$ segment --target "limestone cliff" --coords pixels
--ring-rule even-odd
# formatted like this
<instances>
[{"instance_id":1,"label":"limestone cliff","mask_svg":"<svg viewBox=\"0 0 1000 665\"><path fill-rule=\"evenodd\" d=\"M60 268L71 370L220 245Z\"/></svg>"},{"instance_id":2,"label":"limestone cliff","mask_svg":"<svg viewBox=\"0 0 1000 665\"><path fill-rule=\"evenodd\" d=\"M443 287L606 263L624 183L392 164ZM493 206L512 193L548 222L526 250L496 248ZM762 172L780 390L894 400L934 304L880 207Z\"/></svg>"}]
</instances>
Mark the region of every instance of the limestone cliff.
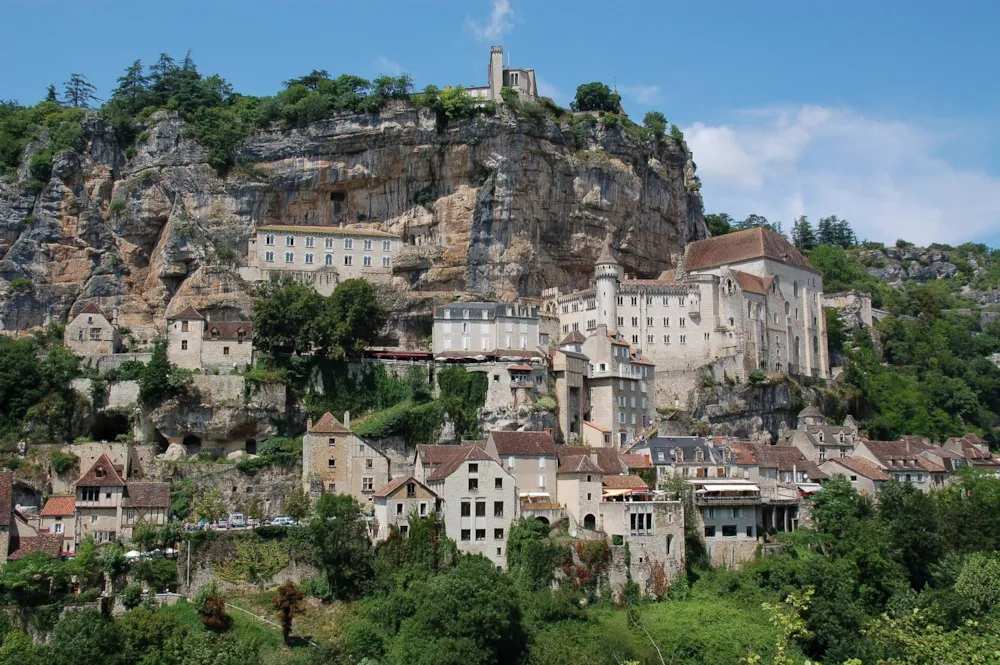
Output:
<instances>
[{"instance_id":1,"label":"limestone cliff","mask_svg":"<svg viewBox=\"0 0 1000 665\"><path fill-rule=\"evenodd\" d=\"M451 122L401 102L375 114L346 114L302 128L254 133L237 150L235 168L223 179L209 166L204 150L186 134L183 120L165 111L154 114L142 130L129 159L110 127L95 115L86 119L87 152L57 154L50 178L38 192L30 190L27 165L14 183L0 183L0 329L19 329L64 320L91 301L113 311L138 339L150 339L161 331L165 314L192 305L219 318L246 316L250 301L249 289L236 272L256 226L267 223L302 224L360 223L402 233L407 244L394 265L393 290L408 294L397 307L411 312L414 298L449 296L461 291L503 300L535 295L549 286L583 286L605 237L611 236L629 272L650 277L670 267L687 242L707 235L690 152L669 137L657 143L641 142L620 128L591 123L574 129L569 119L523 119L504 111Z\"/></svg>"}]
</instances>

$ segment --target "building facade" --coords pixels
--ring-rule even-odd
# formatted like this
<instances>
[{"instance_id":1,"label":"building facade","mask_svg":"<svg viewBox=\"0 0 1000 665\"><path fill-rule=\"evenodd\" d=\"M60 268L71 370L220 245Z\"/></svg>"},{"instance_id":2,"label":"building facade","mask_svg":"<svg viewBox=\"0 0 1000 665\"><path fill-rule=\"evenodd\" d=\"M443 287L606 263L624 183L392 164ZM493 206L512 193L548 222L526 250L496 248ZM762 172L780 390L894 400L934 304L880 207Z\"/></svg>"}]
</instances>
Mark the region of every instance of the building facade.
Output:
<instances>
[{"instance_id":1,"label":"building facade","mask_svg":"<svg viewBox=\"0 0 1000 665\"><path fill-rule=\"evenodd\" d=\"M512 303L467 302L435 306L432 336L432 345L434 354L446 353L463 354L470 356L481 356L502 355L502 350L534 351L539 345L538 309L534 306Z\"/></svg>"},{"instance_id":2,"label":"building facade","mask_svg":"<svg viewBox=\"0 0 1000 665\"><path fill-rule=\"evenodd\" d=\"M504 87L511 88L517 91L520 98L531 100L538 98L537 83L534 70L510 67L504 64L504 51L503 46L492 45L488 69L488 86L474 86L466 89L470 96L498 102L502 100L501 92Z\"/></svg>"},{"instance_id":3,"label":"building facade","mask_svg":"<svg viewBox=\"0 0 1000 665\"><path fill-rule=\"evenodd\" d=\"M374 514L377 524L376 541L384 540L389 536L394 526L404 538L408 535L410 522L413 517L422 518L438 513L441 506L440 498L425 485L411 476L406 476L393 479L373 494Z\"/></svg>"},{"instance_id":4,"label":"building facade","mask_svg":"<svg viewBox=\"0 0 1000 665\"><path fill-rule=\"evenodd\" d=\"M250 281L264 281L274 275L291 277L314 286L321 295L329 295L341 281L349 279L363 279L373 282L384 282L391 278L394 257L402 245L401 236L371 228L355 226L264 225L248 240L247 266L241 270L241 276Z\"/></svg>"},{"instance_id":5,"label":"building facade","mask_svg":"<svg viewBox=\"0 0 1000 665\"><path fill-rule=\"evenodd\" d=\"M385 486L389 481L389 459L384 453L354 434L350 429L349 414L345 414L345 422L341 423L328 411L314 425L310 419L303 441L303 461L302 476L303 488L314 497L323 492L331 493L348 494L364 506L372 507L376 490Z\"/></svg>"},{"instance_id":6,"label":"building facade","mask_svg":"<svg viewBox=\"0 0 1000 665\"><path fill-rule=\"evenodd\" d=\"M232 371L253 364L253 326L251 321L210 321L194 308L189 306L178 313L167 317L167 358L179 367L189 369Z\"/></svg>"},{"instance_id":7,"label":"building facade","mask_svg":"<svg viewBox=\"0 0 1000 665\"><path fill-rule=\"evenodd\" d=\"M83 308L67 325L64 332L64 344L76 354L82 356L92 356L113 354L119 351L121 347L121 339L120 334L111 317L107 316L96 304L90 303Z\"/></svg>"},{"instance_id":8,"label":"building facade","mask_svg":"<svg viewBox=\"0 0 1000 665\"><path fill-rule=\"evenodd\" d=\"M679 406L697 386L699 369L710 367L721 379L723 372L744 380L752 370L829 378L829 363L822 303L822 277L782 235L763 229L751 229L688 244L681 269L675 274L665 272L656 279L629 279L607 243L595 265L594 288L562 295L557 289L546 290L547 308L558 312L562 334L578 331L590 335L600 324L616 332L654 364L659 375L657 401L660 406Z\"/></svg>"}]
</instances>

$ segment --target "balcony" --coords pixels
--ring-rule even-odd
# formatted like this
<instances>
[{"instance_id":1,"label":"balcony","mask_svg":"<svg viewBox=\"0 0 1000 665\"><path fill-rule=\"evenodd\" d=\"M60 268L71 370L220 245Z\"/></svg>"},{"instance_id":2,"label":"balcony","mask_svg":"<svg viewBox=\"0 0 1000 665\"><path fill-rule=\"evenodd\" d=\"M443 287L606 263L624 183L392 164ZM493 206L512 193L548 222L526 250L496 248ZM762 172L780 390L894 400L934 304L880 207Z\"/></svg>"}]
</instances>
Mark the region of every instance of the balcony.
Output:
<instances>
[{"instance_id":1,"label":"balcony","mask_svg":"<svg viewBox=\"0 0 1000 665\"><path fill-rule=\"evenodd\" d=\"M760 495L746 496L696 495L695 496L695 504L699 506L741 505L754 505L762 503Z\"/></svg>"}]
</instances>

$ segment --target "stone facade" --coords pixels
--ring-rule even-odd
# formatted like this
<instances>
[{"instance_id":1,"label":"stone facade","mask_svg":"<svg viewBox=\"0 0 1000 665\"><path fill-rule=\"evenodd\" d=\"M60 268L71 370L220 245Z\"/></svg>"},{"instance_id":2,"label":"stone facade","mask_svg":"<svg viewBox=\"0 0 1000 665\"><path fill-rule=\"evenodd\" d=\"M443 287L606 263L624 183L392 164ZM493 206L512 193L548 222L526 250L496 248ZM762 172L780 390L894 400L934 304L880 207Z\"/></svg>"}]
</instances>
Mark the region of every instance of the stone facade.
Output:
<instances>
[{"instance_id":1,"label":"stone facade","mask_svg":"<svg viewBox=\"0 0 1000 665\"><path fill-rule=\"evenodd\" d=\"M193 308L189 307L176 314L167 317L167 358L179 367L194 370L214 370L230 372L253 364L252 323L248 321L209 321Z\"/></svg>"},{"instance_id":2,"label":"stone facade","mask_svg":"<svg viewBox=\"0 0 1000 665\"><path fill-rule=\"evenodd\" d=\"M628 279L607 243L595 266L595 285L593 289L561 295L556 289L545 292L550 302L544 307L557 311L563 335L576 331L591 334L602 324L613 330L655 364L660 378L655 399L660 406L679 406L696 386L698 369L721 362L721 370L743 380L751 370L830 377L822 299L822 277L784 237L763 229L752 229L692 243L685 248L684 268L674 275L666 271L656 279Z\"/></svg>"},{"instance_id":3,"label":"stone facade","mask_svg":"<svg viewBox=\"0 0 1000 665\"><path fill-rule=\"evenodd\" d=\"M306 225L311 221L329 221L332 225L343 218L344 200L333 193L326 209L314 211L312 220L307 217L306 224L281 224L260 226L257 231L248 241L247 267L240 269L241 276L249 281L265 281L273 275L289 276L315 287L321 295L329 295L341 281L349 279L364 279L374 282L387 282L391 277L394 258L402 245L402 236L359 225L351 227Z\"/></svg>"},{"instance_id":4,"label":"stone facade","mask_svg":"<svg viewBox=\"0 0 1000 665\"><path fill-rule=\"evenodd\" d=\"M92 303L85 306L66 326L64 333L64 344L76 354L85 357L106 355L117 353L121 346L121 338L118 330L109 317L96 305Z\"/></svg>"},{"instance_id":5,"label":"stone facade","mask_svg":"<svg viewBox=\"0 0 1000 665\"><path fill-rule=\"evenodd\" d=\"M440 499L434 492L411 476L405 476L391 480L387 485L378 489L374 495L374 513L377 523L376 540L383 540L389 536L393 525L398 529L404 538L408 532L410 520L414 514L421 518L438 512L440 505Z\"/></svg>"},{"instance_id":6,"label":"stone facade","mask_svg":"<svg viewBox=\"0 0 1000 665\"><path fill-rule=\"evenodd\" d=\"M587 395L585 393L585 383L589 374L589 359L581 352L563 347L552 352L552 372L557 405L558 433L562 441L571 442L583 439L583 431L586 412Z\"/></svg>"},{"instance_id":7,"label":"stone facade","mask_svg":"<svg viewBox=\"0 0 1000 665\"><path fill-rule=\"evenodd\" d=\"M302 475L303 489L309 492L312 481L318 478L322 484L323 492L349 494L365 507L372 509L375 492L389 481L389 459L384 453L351 432L349 425L349 414L345 414L345 423L340 423L331 413L327 413L314 424L310 421L307 432L303 439L303 460Z\"/></svg>"},{"instance_id":8,"label":"stone facade","mask_svg":"<svg viewBox=\"0 0 1000 665\"><path fill-rule=\"evenodd\" d=\"M473 97L497 102L502 101L501 91L504 87L515 89L521 99L533 100L539 97L534 69L515 68L504 65L504 47L493 45L491 49L488 71L488 86L467 88L467 92Z\"/></svg>"},{"instance_id":9,"label":"stone facade","mask_svg":"<svg viewBox=\"0 0 1000 665\"><path fill-rule=\"evenodd\" d=\"M437 355L474 357L480 355L485 356L504 355L503 350L535 351L539 344L538 308L529 305L479 302L467 302L435 306L432 336L433 352Z\"/></svg>"}]
</instances>

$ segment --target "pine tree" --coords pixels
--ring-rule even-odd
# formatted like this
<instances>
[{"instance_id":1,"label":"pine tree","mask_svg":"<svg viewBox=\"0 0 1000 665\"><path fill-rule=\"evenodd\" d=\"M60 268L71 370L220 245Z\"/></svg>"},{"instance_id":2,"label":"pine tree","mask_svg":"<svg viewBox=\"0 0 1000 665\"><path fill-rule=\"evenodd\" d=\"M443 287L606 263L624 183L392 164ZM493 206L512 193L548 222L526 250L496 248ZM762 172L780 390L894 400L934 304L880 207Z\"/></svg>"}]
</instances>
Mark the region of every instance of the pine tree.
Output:
<instances>
[{"instance_id":1,"label":"pine tree","mask_svg":"<svg viewBox=\"0 0 1000 665\"><path fill-rule=\"evenodd\" d=\"M796 219L792 228L792 240L794 245L801 250L809 250L816 246L816 235L807 217L803 215Z\"/></svg>"},{"instance_id":2,"label":"pine tree","mask_svg":"<svg viewBox=\"0 0 1000 665\"><path fill-rule=\"evenodd\" d=\"M65 83L64 98L67 104L75 108L82 108L87 109L91 108L91 102L100 100L94 93L96 89L82 74L74 73L70 76L70 80Z\"/></svg>"},{"instance_id":3,"label":"pine tree","mask_svg":"<svg viewBox=\"0 0 1000 665\"><path fill-rule=\"evenodd\" d=\"M131 105L135 106L146 90L148 81L143 72L143 66L141 60L136 60L127 69L124 75L117 79L118 86L112 94L112 99L122 99L128 101Z\"/></svg>"},{"instance_id":4,"label":"pine tree","mask_svg":"<svg viewBox=\"0 0 1000 665\"><path fill-rule=\"evenodd\" d=\"M176 90L178 81L176 74L180 71L174 59L165 53L161 53L157 62L149 67L148 86L153 95L152 103L159 106L165 105Z\"/></svg>"},{"instance_id":5,"label":"pine tree","mask_svg":"<svg viewBox=\"0 0 1000 665\"><path fill-rule=\"evenodd\" d=\"M54 84L50 84L47 89L45 101L51 103L60 104L57 93L56 88Z\"/></svg>"}]
</instances>

